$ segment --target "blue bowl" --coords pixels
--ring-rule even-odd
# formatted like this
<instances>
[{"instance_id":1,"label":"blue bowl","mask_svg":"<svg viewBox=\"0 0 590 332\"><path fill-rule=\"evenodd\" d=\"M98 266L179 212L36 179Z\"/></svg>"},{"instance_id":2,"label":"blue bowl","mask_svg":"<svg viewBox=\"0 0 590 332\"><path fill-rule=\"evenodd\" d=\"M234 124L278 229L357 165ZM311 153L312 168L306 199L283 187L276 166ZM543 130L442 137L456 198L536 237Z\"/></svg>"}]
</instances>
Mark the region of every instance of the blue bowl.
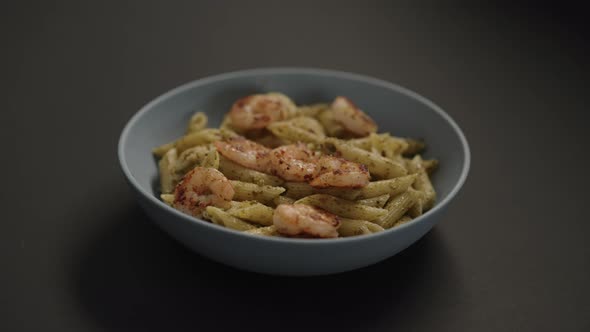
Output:
<instances>
[{"instance_id":1,"label":"blue bowl","mask_svg":"<svg viewBox=\"0 0 590 332\"><path fill-rule=\"evenodd\" d=\"M148 104L132 117L123 130L118 147L119 160L123 171L139 203L146 212L162 229L196 252L215 261L242 269L262 273L286 275L322 275L352 270L373 264L392 256L406 248L427 233L442 217L444 212L463 184L468 174L470 159L468 143L459 127L442 109L420 95L394 84L365 76L328 70L293 68L270 68L233 72L196 80L165 93ZM190 116L198 109L207 113L211 126L218 126L222 118L235 100L246 95L270 91L283 92L299 104L331 101L335 96L343 95L352 99L378 123L380 132L389 132L395 135L422 138L428 145L425 158L439 158L440 164L432 179L439 198L434 208L409 223L375 234L355 237L331 239L298 239L255 236L228 229L184 214L164 204L158 197L158 169L151 152L152 148L175 139L183 134Z\"/></svg>"}]
</instances>

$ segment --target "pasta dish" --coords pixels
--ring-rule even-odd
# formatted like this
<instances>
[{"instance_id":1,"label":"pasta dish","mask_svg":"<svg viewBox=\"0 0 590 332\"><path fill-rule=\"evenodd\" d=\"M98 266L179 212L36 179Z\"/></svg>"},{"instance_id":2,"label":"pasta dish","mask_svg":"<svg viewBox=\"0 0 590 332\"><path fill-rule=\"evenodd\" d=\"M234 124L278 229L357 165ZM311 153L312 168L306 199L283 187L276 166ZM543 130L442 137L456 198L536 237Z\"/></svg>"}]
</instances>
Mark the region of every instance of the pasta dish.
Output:
<instances>
[{"instance_id":1,"label":"pasta dish","mask_svg":"<svg viewBox=\"0 0 590 332\"><path fill-rule=\"evenodd\" d=\"M286 95L278 93L248 95L235 102L218 128L207 128L208 119L205 113L197 112L190 118L185 135L174 141L155 148L153 152L158 159L161 199L167 204L184 213L226 227L256 235L310 238L334 238L376 233L409 222L434 206L436 194L429 176L439 164L435 159L423 159L420 154L426 147L421 140L393 136L389 133L378 133L376 122L346 97L336 97L332 102L298 106Z\"/></svg>"}]
</instances>

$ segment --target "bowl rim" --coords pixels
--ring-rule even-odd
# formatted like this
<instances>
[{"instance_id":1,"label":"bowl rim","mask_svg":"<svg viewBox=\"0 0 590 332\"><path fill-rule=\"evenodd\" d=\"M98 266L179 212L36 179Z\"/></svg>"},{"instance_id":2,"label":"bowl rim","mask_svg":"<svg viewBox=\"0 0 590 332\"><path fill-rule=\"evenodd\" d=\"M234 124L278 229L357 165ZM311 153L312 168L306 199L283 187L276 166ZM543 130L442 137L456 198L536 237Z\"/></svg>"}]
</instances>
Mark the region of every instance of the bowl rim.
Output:
<instances>
[{"instance_id":1,"label":"bowl rim","mask_svg":"<svg viewBox=\"0 0 590 332\"><path fill-rule=\"evenodd\" d=\"M127 122L120 136L118 144L118 157L121 169L130 184L152 203L186 221L214 229L221 232L225 232L231 236L239 236L254 240L310 245L327 245L337 243L346 243L370 240L390 235L420 222L425 222L426 218L440 210L450 203L460 190L465 182L470 169L471 159L470 149L464 134L457 124L443 109L427 98L409 89L387 81L370 76L337 70L303 67L268 67L233 71L209 76L190 81L165 92L141 107ZM169 206L147 191L139 184L128 167L125 157L125 146L131 129L139 119L154 109L154 106L171 97L187 90L218 81L250 76L273 74L305 74L357 81L390 89L414 99L430 108L441 116L444 120L448 122L459 137L464 158L464 162L459 178L445 199L436 203L432 209L408 223L381 232L360 236L325 239L307 239L252 235L217 225L201 219L187 215Z\"/></svg>"}]
</instances>

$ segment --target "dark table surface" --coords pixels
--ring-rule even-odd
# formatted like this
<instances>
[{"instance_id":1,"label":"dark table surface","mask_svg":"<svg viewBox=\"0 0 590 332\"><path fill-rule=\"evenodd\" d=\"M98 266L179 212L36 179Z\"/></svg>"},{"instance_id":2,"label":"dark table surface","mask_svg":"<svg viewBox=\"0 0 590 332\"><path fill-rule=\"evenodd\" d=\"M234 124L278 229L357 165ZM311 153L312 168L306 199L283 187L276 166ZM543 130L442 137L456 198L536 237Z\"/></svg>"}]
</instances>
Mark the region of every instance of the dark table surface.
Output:
<instances>
[{"instance_id":1,"label":"dark table surface","mask_svg":"<svg viewBox=\"0 0 590 332\"><path fill-rule=\"evenodd\" d=\"M387 1L364 3L333 2L317 4L302 1L257 3L227 2L97 2L5 2L1 11L1 63L2 201L0 294L3 302L0 331L203 330L265 330L454 331L590 331L590 259L588 207L588 118L589 48L581 8L513 7L393 5ZM123 125L141 106L164 91L188 81L216 73L265 66L311 66L357 72L393 81L423 94L441 105L462 126L474 154L470 176L441 224L406 251L380 264L341 275L311 278L272 277L238 271L210 261L187 250L152 224L134 201L118 166L115 147Z\"/></svg>"}]
</instances>

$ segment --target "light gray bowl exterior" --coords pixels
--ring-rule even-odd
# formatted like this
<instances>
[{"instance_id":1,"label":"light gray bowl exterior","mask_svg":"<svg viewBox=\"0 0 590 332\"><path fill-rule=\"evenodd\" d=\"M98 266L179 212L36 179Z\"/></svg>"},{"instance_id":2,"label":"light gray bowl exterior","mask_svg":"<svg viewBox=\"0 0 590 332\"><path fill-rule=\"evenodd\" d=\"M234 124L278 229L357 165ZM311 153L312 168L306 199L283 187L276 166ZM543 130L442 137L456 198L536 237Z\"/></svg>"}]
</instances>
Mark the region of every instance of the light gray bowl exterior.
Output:
<instances>
[{"instance_id":1,"label":"light gray bowl exterior","mask_svg":"<svg viewBox=\"0 0 590 332\"><path fill-rule=\"evenodd\" d=\"M162 95L141 109L129 122L123 131L119 144L119 157L123 171L142 208L161 228L196 252L215 261L246 270L264 273L286 275L320 275L348 271L373 264L396 254L423 236L440 220L449 203L465 181L469 169L470 155L467 143L461 131L454 121L436 105L413 92L390 83L365 76L326 70L294 68L268 68L243 71L219 75L191 82ZM438 194L438 201L435 207L424 215L407 224L374 235L336 239L291 239L253 236L228 229L182 214L159 201L157 186L158 173L156 162L151 153L153 147L172 140L183 134L189 117L197 110L207 112L211 125L216 126L235 100L250 93L277 91L289 95L298 104L330 101L337 95L348 96L375 119L382 132L387 131L396 135L423 138L429 147L424 157L435 157L440 160L440 166L432 179Z\"/></svg>"}]
</instances>

